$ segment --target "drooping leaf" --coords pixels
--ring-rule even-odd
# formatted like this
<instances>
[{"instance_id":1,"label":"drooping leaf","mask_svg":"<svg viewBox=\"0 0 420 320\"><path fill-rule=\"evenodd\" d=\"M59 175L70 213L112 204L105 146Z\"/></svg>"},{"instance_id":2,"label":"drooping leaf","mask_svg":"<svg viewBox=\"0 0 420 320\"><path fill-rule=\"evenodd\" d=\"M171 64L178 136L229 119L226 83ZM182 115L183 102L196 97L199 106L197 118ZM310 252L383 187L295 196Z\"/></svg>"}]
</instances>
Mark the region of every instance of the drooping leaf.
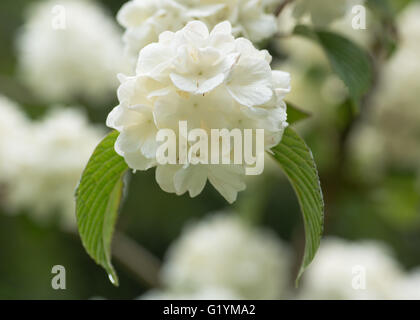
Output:
<instances>
[{"instance_id":1,"label":"drooping leaf","mask_svg":"<svg viewBox=\"0 0 420 320\"><path fill-rule=\"evenodd\" d=\"M281 143L272 149L274 158L280 165L288 177L296 193L303 216L305 232L305 249L303 259L297 279L297 282L305 269L313 259L319 246L323 230L324 208L323 196L316 166L311 151L300 137L290 127L285 130Z\"/></svg>"},{"instance_id":2,"label":"drooping leaf","mask_svg":"<svg viewBox=\"0 0 420 320\"><path fill-rule=\"evenodd\" d=\"M295 106L291 103L290 102L286 102L287 106L287 121L289 124L293 124L300 121L310 117L310 114L307 112Z\"/></svg>"},{"instance_id":3,"label":"drooping leaf","mask_svg":"<svg viewBox=\"0 0 420 320\"><path fill-rule=\"evenodd\" d=\"M94 260L106 270L112 283L118 286L118 278L114 269L111 263L111 242L122 195L123 183L123 176L127 172L128 167L123 158L116 153L114 149L115 142L119 134L117 131L113 131L102 140L93 153L83 173L78 187L76 191L76 211L79 233L83 244L87 252Z\"/></svg>"},{"instance_id":4,"label":"drooping leaf","mask_svg":"<svg viewBox=\"0 0 420 320\"><path fill-rule=\"evenodd\" d=\"M306 37L319 43L326 54L333 70L340 78L348 88L350 96L355 104L358 105L361 99L369 90L371 86L373 78L373 69L371 59L366 51L350 40L336 33L323 30L313 30L306 26L300 25L295 28L294 33Z\"/></svg>"}]
</instances>

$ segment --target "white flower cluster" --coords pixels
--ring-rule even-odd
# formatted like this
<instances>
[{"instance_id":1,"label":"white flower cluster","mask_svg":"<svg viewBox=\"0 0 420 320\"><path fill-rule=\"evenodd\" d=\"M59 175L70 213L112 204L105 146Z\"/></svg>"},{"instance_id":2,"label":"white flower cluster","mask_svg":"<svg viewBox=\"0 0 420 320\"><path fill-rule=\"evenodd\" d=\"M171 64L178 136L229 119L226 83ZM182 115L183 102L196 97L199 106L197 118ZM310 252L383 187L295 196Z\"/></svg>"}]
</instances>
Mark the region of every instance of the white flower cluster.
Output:
<instances>
[{"instance_id":1,"label":"white flower cluster","mask_svg":"<svg viewBox=\"0 0 420 320\"><path fill-rule=\"evenodd\" d=\"M105 97L109 97L118 85L116 75L123 70L123 44L121 40L121 33L113 19L100 7L92 1L76 0L48 0L36 4L29 10L26 22L18 36L18 62L22 79L35 93L45 100L57 103L76 101L76 98L83 97L94 102L101 102Z\"/></svg>"},{"instance_id":2,"label":"white flower cluster","mask_svg":"<svg viewBox=\"0 0 420 320\"><path fill-rule=\"evenodd\" d=\"M289 286L291 279L291 260L288 248L267 231L256 229L246 224L236 216L225 214L216 214L197 224L188 226L181 237L170 248L163 266L161 275L164 287L158 290L153 290L140 297L140 299L194 299L198 300L213 299L225 300L246 299L277 299L288 298L326 300L381 299L420 299L420 270L406 272L393 256L391 250L383 243L371 240L354 242L332 237L324 239L315 259L304 274L298 292Z\"/></svg>"},{"instance_id":3,"label":"white flower cluster","mask_svg":"<svg viewBox=\"0 0 420 320\"><path fill-rule=\"evenodd\" d=\"M127 54L135 60L139 51L144 47L149 44L157 41L159 34L165 31L176 31L182 28L190 21L195 20L199 20L203 22L211 29L217 24L225 20L230 21L233 27L233 31L235 35L241 35L249 39L254 42L258 42L272 36L277 30L276 20L274 15L269 12L275 4L282 2L278 0L158 0L132 0L123 5L117 16L118 21L126 30L124 37Z\"/></svg>"},{"instance_id":4,"label":"white flower cluster","mask_svg":"<svg viewBox=\"0 0 420 320\"><path fill-rule=\"evenodd\" d=\"M359 132L354 133L351 144L351 150L356 161L365 163L367 173L372 168L376 167L378 163L408 168L414 170L419 170L420 148L420 111L418 99L418 93L420 89L420 83L418 79L420 72L420 46L418 40L420 36L420 24L418 19L420 12L420 4L416 3L407 7L398 18L397 25L400 35L400 44L397 50L385 65L380 77L378 87L373 98L371 111L365 121L361 124ZM365 150L373 148L377 151L367 158ZM366 144L371 141L370 145Z\"/></svg>"},{"instance_id":5,"label":"white flower cluster","mask_svg":"<svg viewBox=\"0 0 420 320\"><path fill-rule=\"evenodd\" d=\"M129 77L121 76L121 85L118 91L119 104L108 116L107 125L118 130L120 134L115 145L116 150L133 170L146 170L157 165L156 180L164 191L180 194L187 192L193 197L201 193L208 179L215 188L230 202L235 202L238 192L244 189L245 165L200 164L178 165L159 165L156 160L156 153L158 146L156 135L159 129L171 129L178 133L179 121L187 121L189 129L203 128L210 135L210 129L264 129L264 146L267 150L278 144L287 125L286 106L282 98L290 91L290 75L284 72L271 70L270 65L271 57L266 50L258 51L249 40L242 38L234 39L230 22L219 23L210 33L204 23L194 20L181 30L175 33L167 31L160 35L159 42L148 45L140 53L135 76Z\"/></svg>"},{"instance_id":6,"label":"white flower cluster","mask_svg":"<svg viewBox=\"0 0 420 320\"><path fill-rule=\"evenodd\" d=\"M10 144L0 145L0 160L4 161L9 164L5 176L5 204L11 212L18 212L26 210L40 220L46 219L52 212L60 215L60 221L64 227L74 227L76 222L75 215L74 192L83 169L96 145L103 136L103 130L89 125L84 114L74 109L58 109L50 113L42 121L19 123L20 135L14 135L12 130L3 135ZM2 112L4 106L0 105L0 109Z\"/></svg>"},{"instance_id":7,"label":"white flower cluster","mask_svg":"<svg viewBox=\"0 0 420 320\"><path fill-rule=\"evenodd\" d=\"M199 223L188 227L179 240L173 244L169 251L162 273L163 282L170 290L187 294L208 288L220 288L234 293L242 299L276 299L284 297L290 276L290 268L291 264L288 250L283 245L273 234L264 230L253 228L242 221L237 216L225 214L215 214Z\"/></svg>"},{"instance_id":8,"label":"white flower cluster","mask_svg":"<svg viewBox=\"0 0 420 320\"><path fill-rule=\"evenodd\" d=\"M356 243L347 242L344 240L331 238L322 240L321 246L313 262L304 274L301 287L302 291L300 298L307 299L389 299L398 298L399 294L397 289L404 277L404 273L399 264L395 261L387 248L380 243L372 241L368 241Z\"/></svg>"},{"instance_id":9,"label":"white flower cluster","mask_svg":"<svg viewBox=\"0 0 420 320\"><path fill-rule=\"evenodd\" d=\"M397 285L395 299L408 300L420 300L420 269L417 268L404 277Z\"/></svg>"},{"instance_id":10,"label":"white flower cluster","mask_svg":"<svg viewBox=\"0 0 420 320\"><path fill-rule=\"evenodd\" d=\"M316 8L335 19L327 19L322 17L314 18L328 23L328 30L348 38L364 48L369 47L374 35L373 29L374 19L370 19L370 12L366 7L367 20L369 24L367 30L360 30L352 28L352 20L355 16L351 9L354 5L364 4L364 0L314 1L301 0L292 2L284 7L279 16L279 33L290 36L280 37L275 43L277 50L285 54L287 58L276 62L276 66L293 74L292 85L294 89L288 97L288 101L309 111L313 112L312 121L306 121L302 124L305 128L315 122L324 123L330 126L336 115L336 107L346 99L349 91L337 75L331 72L330 64L326 55L319 43L301 36L291 36L294 27L299 24L316 25L310 18L310 12L315 15ZM332 13L342 11L342 14L336 16ZM304 96L299 92L305 92Z\"/></svg>"}]
</instances>

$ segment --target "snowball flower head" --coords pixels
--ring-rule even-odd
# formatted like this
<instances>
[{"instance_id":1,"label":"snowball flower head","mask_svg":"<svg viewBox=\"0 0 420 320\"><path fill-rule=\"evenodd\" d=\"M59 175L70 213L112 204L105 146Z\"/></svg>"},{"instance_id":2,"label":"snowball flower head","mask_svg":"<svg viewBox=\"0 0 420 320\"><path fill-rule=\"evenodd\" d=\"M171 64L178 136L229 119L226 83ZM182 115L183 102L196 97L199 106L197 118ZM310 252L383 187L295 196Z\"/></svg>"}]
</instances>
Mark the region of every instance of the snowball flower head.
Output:
<instances>
[{"instance_id":1,"label":"snowball flower head","mask_svg":"<svg viewBox=\"0 0 420 320\"><path fill-rule=\"evenodd\" d=\"M372 158L371 163L383 162L387 165L395 166L411 170L418 170L420 155L420 112L418 96L420 85L418 78L420 71L420 46L418 42L420 35L419 20L420 4L415 3L407 6L398 18L397 23L398 28L401 32L401 42L397 50L384 66L379 79L378 87L372 100L372 109L363 125L371 128L382 141L376 148L382 147L382 152L377 154L377 158ZM352 152L359 156L359 148L353 148ZM362 134L358 140L366 139Z\"/></svg>"},{"instance_id":2,"label":"snowball flower head","mask_svg":"<svg viewBox=\"0 0 420 320\"><path fill-rule=\"evenodd\" d=\"M124 41L126 45L126 52L131 59L136 59L139 50L148 44L157 41L160 33L164 31L176 31L182 28L191 20L199 20L205 23L209 28L213 28L217 24L225 20L230 21L233 26L233 32L237 35L241 35L255 42L271 37L276 32L277 28L274 14L268 12L273 9L273 4L277 4L281 0L270 0L266 1L256 0L132 0L123 5L117 16L118 21L126 30L124 37Z\"/></svg>"},{"instance_id":3,"label":"snowball flower head","mask_svg":"<svg viewBox=\"0 0 420 320\"><path fill-rule=\"evenodd\" d=\"M404 276L404 278L397 284L397 288L395 294L394 299L415 300L420 300L420 269L417 268Z\"/></svg>"},{"instance_id":4,"label":"snowball flower head","mask_svg":"<svg viewBox=\"0 0 420 320\"><path fill-rule=\"evenodd\" d=\"M96 145L103 136L103 130L89 125L85 115L76 109L58 109L50 113L41 121L33 123L25 138L18 142L20 152L15 153L13 163L16 168L15 173L6 188L6 203L12 211L27 210L39 220L44 220L52 214L57 213L60 217L60 222L65 227L74 227L76 222L75 215L74 191L85 166Z\"/></svg>"},{"instance_id":5,"label":"snowball flower head","mask_svg":"<svg viewBox=\"0 0 420 320\"><path fill-rule=\"evenodd\" d=\"M369 241L354 243L349 242L339 239L330 238L323 241L319 250L314 260L303 276L302 291L302 298L307 299L392 299L393 297L396 284L402 279L403 273L399 265L394 259L386 247L380 243Z\"/></svg>"},{"instance_id":6,"label":"snowball flower head","mask_svg":"<svg viewBox=\"0 0 420 320\"><path fill-rule=\"evenodd\" d=\"M164 284L176 291L191 292L205 288L224 288L234 292L244 299L275 299L283 297L289 280L289 274L290 260L289 253L280 241L271 233L265 230L255 229L241 221L238 217L232 215L216 214L195 225L188 226L180 239L172 245L163 268L162 275Z\"/></svg>"},{"instance_id":7,"label":"snowball flower head","mask_svg":"<svg viewBox=\"0 0 420 320\"><path fill-rule=\"evenodd\" d=\"M26 22L18 38L18 62L22 78L33 91L42 98L48 101L61 103L65 101L72 101L81 96L94 102L100 102L112 93L118 85L116 74L122 71L123 46L119 29L110 16L100 7L91 1L77 0L51 0L38 3L29 10Z\"/></svg>"},{"instance_id":8,"label":"snowball flower head","mask_svg":"<svg viewBox=\"0 0 420 320\"><path fill-rule=\"evenodd\" d=\"M157 165L156 179L163 190L180 195L188 191L192 198L202 192L207 180L230 202L236 201L238 191L245 189L244 179L245 165L237 164L213 164L202 162L195 164L190 163L186 165L174 164L161 165L156 160L156 152L159 146L155 136L159 129L170 129L182 138L178 130L180 121L187 121L188 129L203 129L210 138L212 129L264 129L264 146L266 151L279 143L286 125L286 106L282 99L290 89L290 75L280 71L272 71L270 67L271 56L267 52L255 49L250 41L243 38L234 39L229 21L218 24L210 33L204 23L194 20L177 33L165 32L160 35L159 42L148 45L140 53L136 73L133 77L121 76L121 85L118 91L119 105L112 110L107 119L107 125L118 130L120 134L115 145L116 152L124 157L128 165L135 170L146 170Z\"/></svg>"}]
</instances>

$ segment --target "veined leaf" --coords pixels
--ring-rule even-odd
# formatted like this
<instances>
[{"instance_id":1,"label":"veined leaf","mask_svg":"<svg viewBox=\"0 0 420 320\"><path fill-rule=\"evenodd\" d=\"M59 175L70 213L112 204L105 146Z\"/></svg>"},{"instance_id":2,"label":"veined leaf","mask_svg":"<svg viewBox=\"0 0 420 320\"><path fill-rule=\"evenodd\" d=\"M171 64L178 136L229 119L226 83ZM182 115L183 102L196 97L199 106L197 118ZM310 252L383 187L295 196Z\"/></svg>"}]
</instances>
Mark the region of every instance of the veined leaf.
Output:
<instances>
[{"instance_id":1,"label":"veined leaf","mask_svg":"<svg viewBox=\"0 0 420 320\"><path fill-rule=\"evenodd\" d=\"M294 33L315 41L319 42L326 54L333 70L347 86L354 104L358 105L360 100L369 90L371 86L373 78L373 69L370 57L367 52L356 44L348 39L336 33L322 30L313 30L304 25L300 25L295 28Z\"/></svg>"},{"instance_id":2,"label":"veined leaf","mask_svg":"<svg viewBox=\"0 0 420 320\"><path fill-rule=\"evenodd\" d=\"M78 187L76 191L76 212L79 232L83 245L88 253L94 260L106 270L112 283L118 286L118 278L114 269L111 263L111 242L122 194L123 184L123 176L127 172L128 167L123 158L116 153L114 149L115 142L119 134L117 131L113 131L101 141L92 155L83 173Z\"/></svg>"},{"instance_id":3,"label":"veined leaf","mask_svg":"<svg viewBox=\"0 0 420 320\"><path fill-rule=\"evenodd\" d=\"M310 114L307 112L295 106L289 102L286 102L287 106L287 121L289 124L293 124L300 121L310 117Z\"/></svg>"},{"instance_id":4,"label":"veined leaf","mask_svg":"<svg viewBox=\"0 0 420 320\"><path fill-rule=\"evenodd\" d=\"M324 206L323 197L317 170L312 154L310 150L302 139L290 128L290 127L285 130L282 140L279 145L272 149L274 158L280 165L288 177L296 193L303 216L305 231L305 249L302 264L296 282L297 282L307 266L311 263L319 246L323 230L324 210Z\"/></svg>"}]
</instances>

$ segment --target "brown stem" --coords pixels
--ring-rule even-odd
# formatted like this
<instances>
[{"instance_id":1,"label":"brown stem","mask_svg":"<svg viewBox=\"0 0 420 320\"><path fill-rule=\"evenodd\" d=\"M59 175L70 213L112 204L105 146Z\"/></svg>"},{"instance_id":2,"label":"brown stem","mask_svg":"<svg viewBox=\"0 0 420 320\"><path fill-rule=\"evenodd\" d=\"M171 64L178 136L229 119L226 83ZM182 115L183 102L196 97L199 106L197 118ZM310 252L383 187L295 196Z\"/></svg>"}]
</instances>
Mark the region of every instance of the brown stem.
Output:
<instances>
[{"instance_id":1,"label":"brown stem","mask_svg":"<svg viewBox=\"0 0 420 320\"><path fill-rule=\"evenodd\" d=\"M280 14L286 6L287 5L295 0L284 0L283 3L278 6L274 12L275 17L276 16L279 16Z\"/></svg>"}]
</instances>

